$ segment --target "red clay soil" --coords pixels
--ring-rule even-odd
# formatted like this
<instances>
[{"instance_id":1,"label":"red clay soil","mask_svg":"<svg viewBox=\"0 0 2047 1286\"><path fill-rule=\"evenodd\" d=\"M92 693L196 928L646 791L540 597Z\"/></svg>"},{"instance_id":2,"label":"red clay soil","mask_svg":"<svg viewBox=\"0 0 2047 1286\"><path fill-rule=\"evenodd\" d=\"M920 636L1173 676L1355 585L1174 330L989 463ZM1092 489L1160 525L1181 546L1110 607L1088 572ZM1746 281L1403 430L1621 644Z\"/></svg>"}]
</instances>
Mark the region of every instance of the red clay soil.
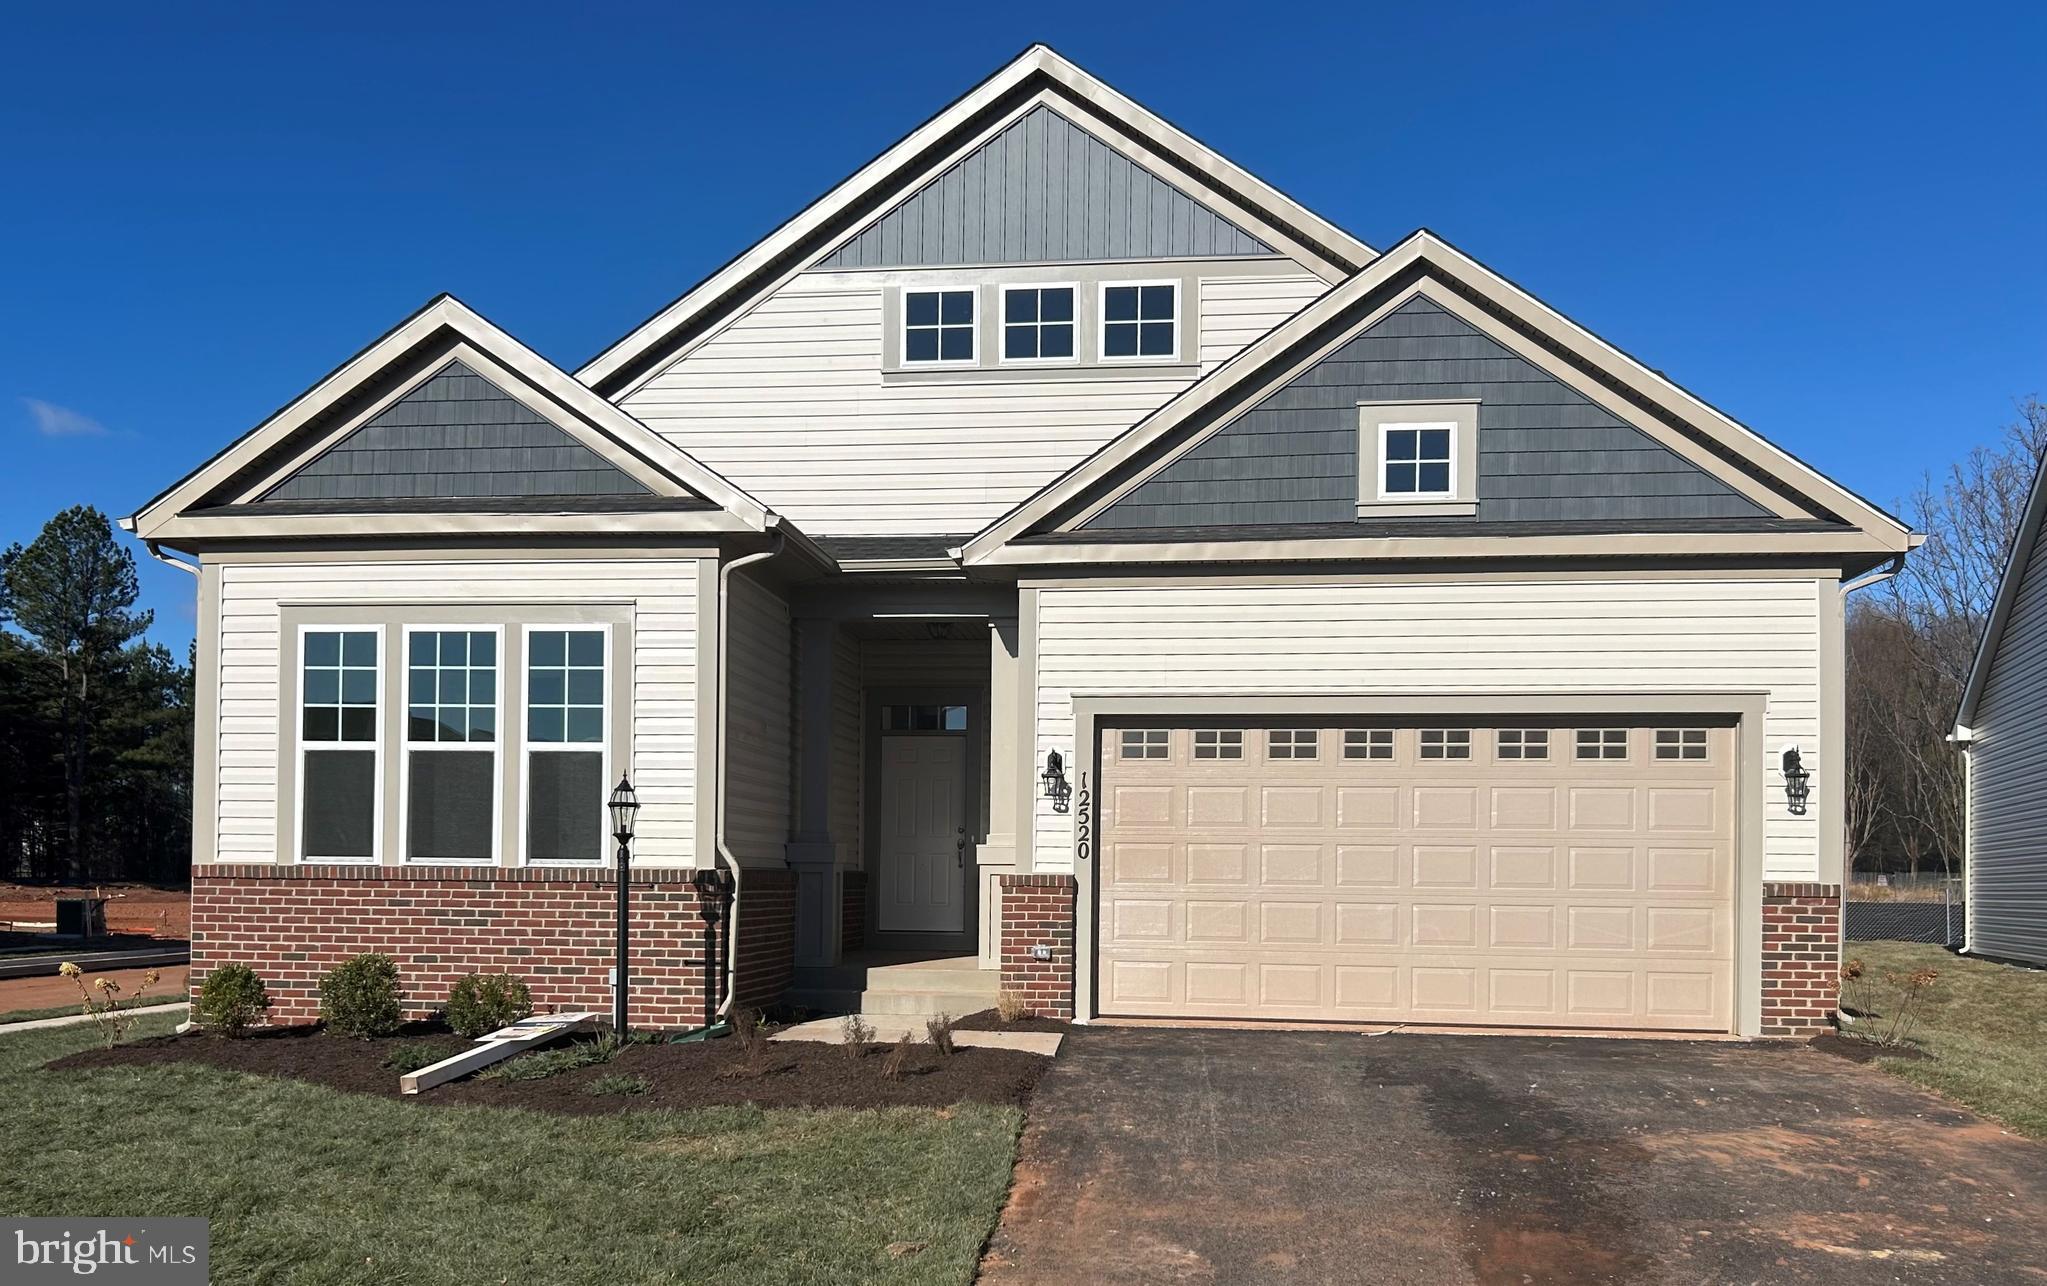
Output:
<instances>
[{"instance_id":1,"label":"red clay soil","mask_svg":"<svg viewBox=\"0 0 2047 1286\"><path fill-rule=\"evenodd\" d=\"M77 984L71 979L60 976L0 980L0 1015L17 1011L45 1009L82 1002ZM145 992L145 999L169 1003L186 1000L186 966L165 966L157 970L159 981ZM89 985L98 977L105 977L120 985L119 999L133 998L141 988L146 969L123 969L108 971L91 971L82 979Z\"/></svg>"},{"instance_id":2,"label":"red clay soil","mask_svg":"<svg viewBox=\"0 0 2047 1286\"><path fill-rule=\"evenodd\" d=\"M967 1015L954 1021L956 1029L964 1031L994 1032L1001 1031L1067 1033L1072 1030L1073 1025L1067 1021L1038 1016L1030 1016L1011 1021L1004 1021L996 1009L987 1009Z\"/></svg>"},{"instance_id":3,"label":"red clay soil","mask_svg":"<svg viewBox=\"0 0 2047 1286\"><path fill-rule=\"evenodd\" d=\"M423 1104L517 1107L570 1115L606 1114L628 1109L680 1109L747 1104L770 1108L826 1108L939 1107L958 1103L1025 1104L1051 1059L1010 1050L964 1049L945 1059L929 1046L916 1046L902 1078L888 1080L881 1071L888 1051L878 1045L857 1061L840 1046L808 1042L770 1042L760 1070L747 1068L737 1042L728 1039L696 1044L630 1045L610 1061L531 1081L464 1080L406 1097ZM396 1036L368 1041L339 1037L311 1027L272 1029L236 1041L203 1034L155 1038L67 1056L48 1065L52 1071L194 1062L236 1071L305 1080L346 1092L397 1098L399 1073L384 1064L395 1052L422 1045L450 1055L469 1043L444 1031L417 1024ZM601 1077L637 1076L648 1084L648 1092L632 1095L587 1093L585 1087Z\"/></svg>"},{"instance_id":4,"label":"red clay soil","mask_svg":"<svg viewBox=\"0 0 2047 1286\"><path fill-rule=\"evenodd\" d=\"M50 923L56 919L56 902L59 898L105 896L107 927L111 934L138 934L146 937L187 939L190 931L190 890L134 884L109 884L98 886L50 886L0 882L0 925L15 921Z\"/></svg>"}]
</instances>

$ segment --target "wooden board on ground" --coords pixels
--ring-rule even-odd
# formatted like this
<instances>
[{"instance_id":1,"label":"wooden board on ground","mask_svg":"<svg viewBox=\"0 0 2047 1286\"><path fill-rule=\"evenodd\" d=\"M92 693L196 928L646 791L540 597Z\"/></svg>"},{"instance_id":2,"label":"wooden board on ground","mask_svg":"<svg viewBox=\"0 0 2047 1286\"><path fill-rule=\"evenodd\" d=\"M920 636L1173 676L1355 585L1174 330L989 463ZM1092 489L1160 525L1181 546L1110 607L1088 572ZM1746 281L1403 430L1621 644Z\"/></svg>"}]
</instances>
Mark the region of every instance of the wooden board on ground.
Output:
<instances>
[{"instance_id":1,"label":"wooden board on ground","mask_svg":"<svg viewBox=\"0 0 2047 1286\"><path fill-rule=\"evenodd\" d=\"M593 1030L599 1017L595 1012L576 1012L532 1016L480 1038L473 1047L449 1058L400 1077L401 1093L413 1094L470 1074L568 1034Z\"/></svg>"}]
</instances>

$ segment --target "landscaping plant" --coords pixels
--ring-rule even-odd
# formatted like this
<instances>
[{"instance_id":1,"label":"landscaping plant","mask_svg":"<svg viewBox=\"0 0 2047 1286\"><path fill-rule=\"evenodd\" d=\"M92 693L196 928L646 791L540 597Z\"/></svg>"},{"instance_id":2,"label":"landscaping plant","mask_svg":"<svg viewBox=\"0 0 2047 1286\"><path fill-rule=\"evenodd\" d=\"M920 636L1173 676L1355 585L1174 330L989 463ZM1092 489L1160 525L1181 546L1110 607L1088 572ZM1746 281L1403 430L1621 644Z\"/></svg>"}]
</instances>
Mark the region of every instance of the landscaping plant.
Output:
<instances>
[{"instance_id":1,"label":"landscaping plant","mask_svg":"<svg viewBox=\"0 0 2047 1286\"><path fill-rule=\"evenodd\" d=\"M1919 1011L1929 989L1939 977L1938 971L1923 967L1906 972L1886 972L1884 982L1896 991L1897 998L1895 1003L1886 1007L1883 1024L1872 1030L1871 1036L1881 1047L1894 1048L1905 1045L1919 1021Z\"/></svg>"},{"instance_id":2,"label":"landscaping plant","mask_svg":"<svg viewBox=\"0 0 2047 1286\"><path fill-rule=\"evenodd\" d=\"M906 1030L883 1058L880 1065L880 1075L887 1081L900 1081L905 1075L914 1050L914 1045L910 1033Z\"/></svg>"},{"instance_id":3,"label":"landscaping plant","mask_svg":"<svg viewBox=\"0 0 2047 1286\"><path fill-rule=\"evenodd\" d=\"M450 1041L426 1041L401 1045L382 1060L382 1066L402 1074L414 1072L444 1060L461 1051L460 1045Z\"/></svg>"},{"instance_id":4,"label":"landscaping plant","mask_svg":"<svg viewBox=\"0 0 2047 1286\"><path fill-rule=\"evenodd\" d=\"M996 1000L996 1008L999 1018L1006 1023L1014 1023L1029 1015L1028 1002L1022 994L1011 990L1003 990L998 992Z\"/></svg>"},{"instance_id":5,"label":"landscaping plant","mask_svg":"<svg viewBox=\"0 0 2047 1286\"><path fill-rule=\"evenodd\" d=\"M926 1021L926 1032L929 1041L941 1058L950 1058L956 1051L956 1043L954 1037L955 1021L950 1014L941 1013Z\"/></svg>"},{"instance_id":6,"label":"landscaping plant","mask_svg":"<svg viewBox=\"0 0 2047 1286\"><path fill-rule=\"evenodd\" d=\"M83 970L73 962L61 963L59 972L77 985L83 1000L83 1013L91 1017L106 1047L111 1048L122 1040L135 1021L134 1016L120 1008L122 993L121 985L108 977L97 977L89 987L83 980ZM132 1000L141 998L158 980L158 972L152 969L146 972Z\"/></svg>"},{"instance_id":7,"label":"landscaping plant","mask_svg":"<svg viewBox=\"0 0 2047 1286\"><path fill-rule=\"evenodd\" d=\"M581 1068L610 1062L625 1045L607 1035L595 1041L584 1041L524 1054L478 1073L480 1080L517 1081L545 1079Z\"/></svg>"},{"instance_id":8,"label":"landscaping plant","mask_svg":"<svg viewBox=\"0 0 2047 1286\"><path fill-rule=\"evenodd\" d=\"M200 987L194 1014L202 1026L215 1030L229 1038L242 1038L249 1029L265 1019L271 1007L265 984L258 974L247 965L231 963L210 971Z\"/></svg>"},{"instance_id":9,"label":"landscaping plant","mask_svg":"<svg viewBox=\"0 0 2047 1286\"><path fill-rule=\"evenodd\" d=\"M875 1039L874 1028L858 1014L845 1016L842 1022L842 1048L847 1057L855 1061L865 1058Z\"/></svg>"},{"instance_id":10,"label":"landscaping plant","mask_svg":"<svg viewBox=\"0 0 2047 1286\"><path fill-rule=\"evenodd\" d=\"M768 1041L761 1013L752 1009L737 1009L731 1019L732 1038L739 1053L739 1071L743 1076L756 1078L765 1074L768 1069Z\"/></svg>"},{"instance_id":11,"label":"landscaping plant","mask_svg":"<svg viewBox=\"0 0 2047 1286\"><path fill-rule=\"evenodd\" d=\"M583 1087L582 1093L592 1096L635 1096L647 1094L651 1089L651 1084L641 1076L629 1074L612 1074L594 1078Z\"/></svg>"},{"instance_id":12,"label":"landscaping plant","mask_svg":"<svg viewBox=\"0 0 2047 1286\"><path fill-rule=\"evenodd\" d=\"M534 1013L530 990L523 981L509 974L486 974L472 973L459 980L451 991L446 1008L446 1018L450 1027L459 1034L474 1040L524 1019Z\"/></svg>"},{"instance_id":13,"label":"landscaping plant","mask_svg":"<svg viewBox=\"0 0 2047 1286\"><path fill-rule=\"evenodd\" d=\"M320 977L320 1015L331 1029L345 1035L366 1039L396 1032L403 1019L397 967L389 957L374 952L354 956Z\"/></svg>"}]
</instances>

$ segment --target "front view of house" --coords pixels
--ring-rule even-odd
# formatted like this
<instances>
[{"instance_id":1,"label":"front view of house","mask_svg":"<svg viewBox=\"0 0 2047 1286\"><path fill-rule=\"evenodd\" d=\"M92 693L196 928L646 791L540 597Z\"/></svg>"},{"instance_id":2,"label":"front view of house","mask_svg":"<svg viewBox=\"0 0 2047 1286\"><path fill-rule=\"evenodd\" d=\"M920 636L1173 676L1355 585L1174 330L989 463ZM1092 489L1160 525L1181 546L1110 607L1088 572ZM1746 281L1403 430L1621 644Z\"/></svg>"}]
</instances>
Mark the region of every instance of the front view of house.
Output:
<instances>
[{"instance_id":1,"label":"front view of house","mask_svg":"<svg viewBox=\"0 0 2047 1286\"><path fill-rule=\"evenodd\" d=\"M421 1012L473 969L519 973L544 1005L607 1005L614 873L604 799L628 773L643 805L633 847L633 1013L668 1027L705 1022L712 950L694 872L737 867L736 985L743 1004L823 995L880 951L948 958L1049 1014L1789 1034L1819 1027L1833 1008L1843 869L1843 586L1912 547L1906 527L1426 231L1374 251L1047 49L1034 47L572 374L445 295L414 314L128 520L157 553L189 559L200 577L193 969L253 964L290 1021L315 1014L317 974L354 951L387 951Z\"/></svg>"}]
</instances>

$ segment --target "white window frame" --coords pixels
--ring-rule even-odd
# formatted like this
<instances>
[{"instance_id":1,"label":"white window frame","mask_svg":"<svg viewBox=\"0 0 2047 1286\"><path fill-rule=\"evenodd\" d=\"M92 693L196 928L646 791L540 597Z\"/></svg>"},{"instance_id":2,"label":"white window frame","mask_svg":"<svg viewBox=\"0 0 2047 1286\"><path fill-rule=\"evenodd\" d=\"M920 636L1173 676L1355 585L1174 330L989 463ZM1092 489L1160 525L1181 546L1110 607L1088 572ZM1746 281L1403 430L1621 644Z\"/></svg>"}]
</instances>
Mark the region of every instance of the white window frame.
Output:
<instances>
[{"instance_id":1,"label":"white window frame","mask_svg":"<svg viewBox=\"0 0 2047 1286\"><path fill-rule=\"evenodd\" d=\"M1358 486L1356 516L1360 519L1435 516L1476 516L1479 507L1477 498L1478 420L1482 403L1473 397L1429 400L1358 402L1357 475ZM1392 430L1449 429L1448 492L1389 492L1386 488L1387 439Z\"/></svg>"},{"instance_id":2,"label":"white window frame","mask_svg":"<svg viewBox=\"0 0 2047 1286\"><path fill-rule=\"evenodd\" d=\"M315 624L298 627L292 711L294 744L297 757L293 802L292 851L298 863L309 865L357 866L382 866L384 858L385 754L388 712L387 629L374 625ZM376 652L376 681L375 732L371 742L309 741L304 735L305 684L305 638L309 633L362 634L372 635ZM368 858L311 856L306 850L304 819L304 798L308 777L306 761L309 750L362 750L366 747L373 753L373 781L372 854Z\"/></svg>"},{"instance_id":3,"label":"white window frame","mask_svg":"<svg viewBox=\"0 0 2047 1286\"><path fill-rule=\"evenodd\" d=\"M1174 365L1180 362L1184 342L1185 284L1182 279L1104 280L1097 283L1096 301L1097 307L1093 328L1097 337L1096 360L1098 364L1116 366L1139 365ZM1173 347L1169 354L1142 354L1113 357L1107 354L1107 337L1110 324L1107 313L1106 294L1111 288L1152 287L1172 287L1173 308L1172 321ZM1140 292L1140 319L1135 322L1118 322L1119 325L1142 325Z\"/></svg>"},{"instance_id":4,"label":"white window frame","mask_svg":"<svg viewBox=\"0 0 2047 1286\"><path fill-rule=\"evenodd\" d=\"M1059 282L1008 282L1000 284L994 321L994 338L998 365L1012 367L1059 367L1080 365L1083 351L1084 332L1081 324L1082 290L1078 282L1063 281ZM1070 356L1064 357L1010 358L1007 354L1006 330L1011 324L1007 318L1007 299L1011 293L1025 291L1039 292L1063 289L1071 293L1073 316L1066 324L1072 328L1073 340ZM1016 323L1037 328L1042 342L1042 328L1045 323L1041 320L1031 323Z\"/></svg>"},{"instance_id":5,"label":"white window frame","mask_svg":"<svg viewBox=\"0 0 2047 1286\"><path fill-rule=\"evenodd\" d=\"M980 365L979 341L982 328L982 291L972 284L952 285L907 285L899 287L898 310L898 365L905 370L964 369ZM970 339L970 356L965 359L912 360L908 352L908 338L911 328L907 302L911 295L927 293L940 295L939 348L943 352L943 334L946 329L958 329L957 324L949 325L943 321L943 296L949 294L966 294L970 300L971 315L967 327ZM933 329L919 325L918 329Z\"/></svg>"},{"instance_id":6,"label":"white window frame","mask_svg":"<svg viewBox=\"0 0 2047 1286\"><path fill-rule=\"evenodd\" d=\"M1455 420L1418 421L1386 421L1379 424L1378 466L1376 472L1379 485L1378 500L1394 502L1436 502L1452 500L1457 496L1459 426ZM1444 431L1449 444L1447 457L1442 461L1446 474L1446 489L1439 491L1421 491L1390 492L1386 488L1386 472L1389 465L1388 440L1394 432L1419 432ZM1420 463L1437 463L1433 458L1425 460L1418 456L1416 462L1418 483Z\"/></svg>"},{"instance_id":7,"label":"white window frame","mask_svg":"<svg viewBox=\"0 0 2047 1286\"><path fill-rule=\"evenodd\" d=\"M614 633L610 622L588 623L523 623L519 626L521 647L517 762L515 768L519 801L515 842L519 865L551 868L588 869L604 866L610 841L608 808L599 807L595 857L591 860L557 859L534 860L530 854L531 777L528 768L528 753L589 752L591 742L532 742L529 736L531 718L530 685L533 652L532 636L537 633L599 633L602 640L602 713L600 743L596 746L601 756L600 782L608 793L613 783L614 683Z\"/></svg>"},{"instance_id":8,"label":"white window frame","mask_svg":"<svg viewBox=\"0 0 2047 1286\"><path fill-rule=\"evenodd\" d=\"M400 757L398 783L399 802L398 841L404 865L492 867L502 865L505 752L508 740L506 733L505 626L501 624L451 623L447 624L407 623L402 627L401 654L404 666L397 691L406 714L398 729L397 744ZM411 639L416 633L489 633L495 636L495 704L494 737L490 743L429 741L416 744L426 749L493 754L491 828L489 857L464 860L414 858L410 848L410 759L415 747L410 738L410 671Z\"/></svg>"}]
</instances>

